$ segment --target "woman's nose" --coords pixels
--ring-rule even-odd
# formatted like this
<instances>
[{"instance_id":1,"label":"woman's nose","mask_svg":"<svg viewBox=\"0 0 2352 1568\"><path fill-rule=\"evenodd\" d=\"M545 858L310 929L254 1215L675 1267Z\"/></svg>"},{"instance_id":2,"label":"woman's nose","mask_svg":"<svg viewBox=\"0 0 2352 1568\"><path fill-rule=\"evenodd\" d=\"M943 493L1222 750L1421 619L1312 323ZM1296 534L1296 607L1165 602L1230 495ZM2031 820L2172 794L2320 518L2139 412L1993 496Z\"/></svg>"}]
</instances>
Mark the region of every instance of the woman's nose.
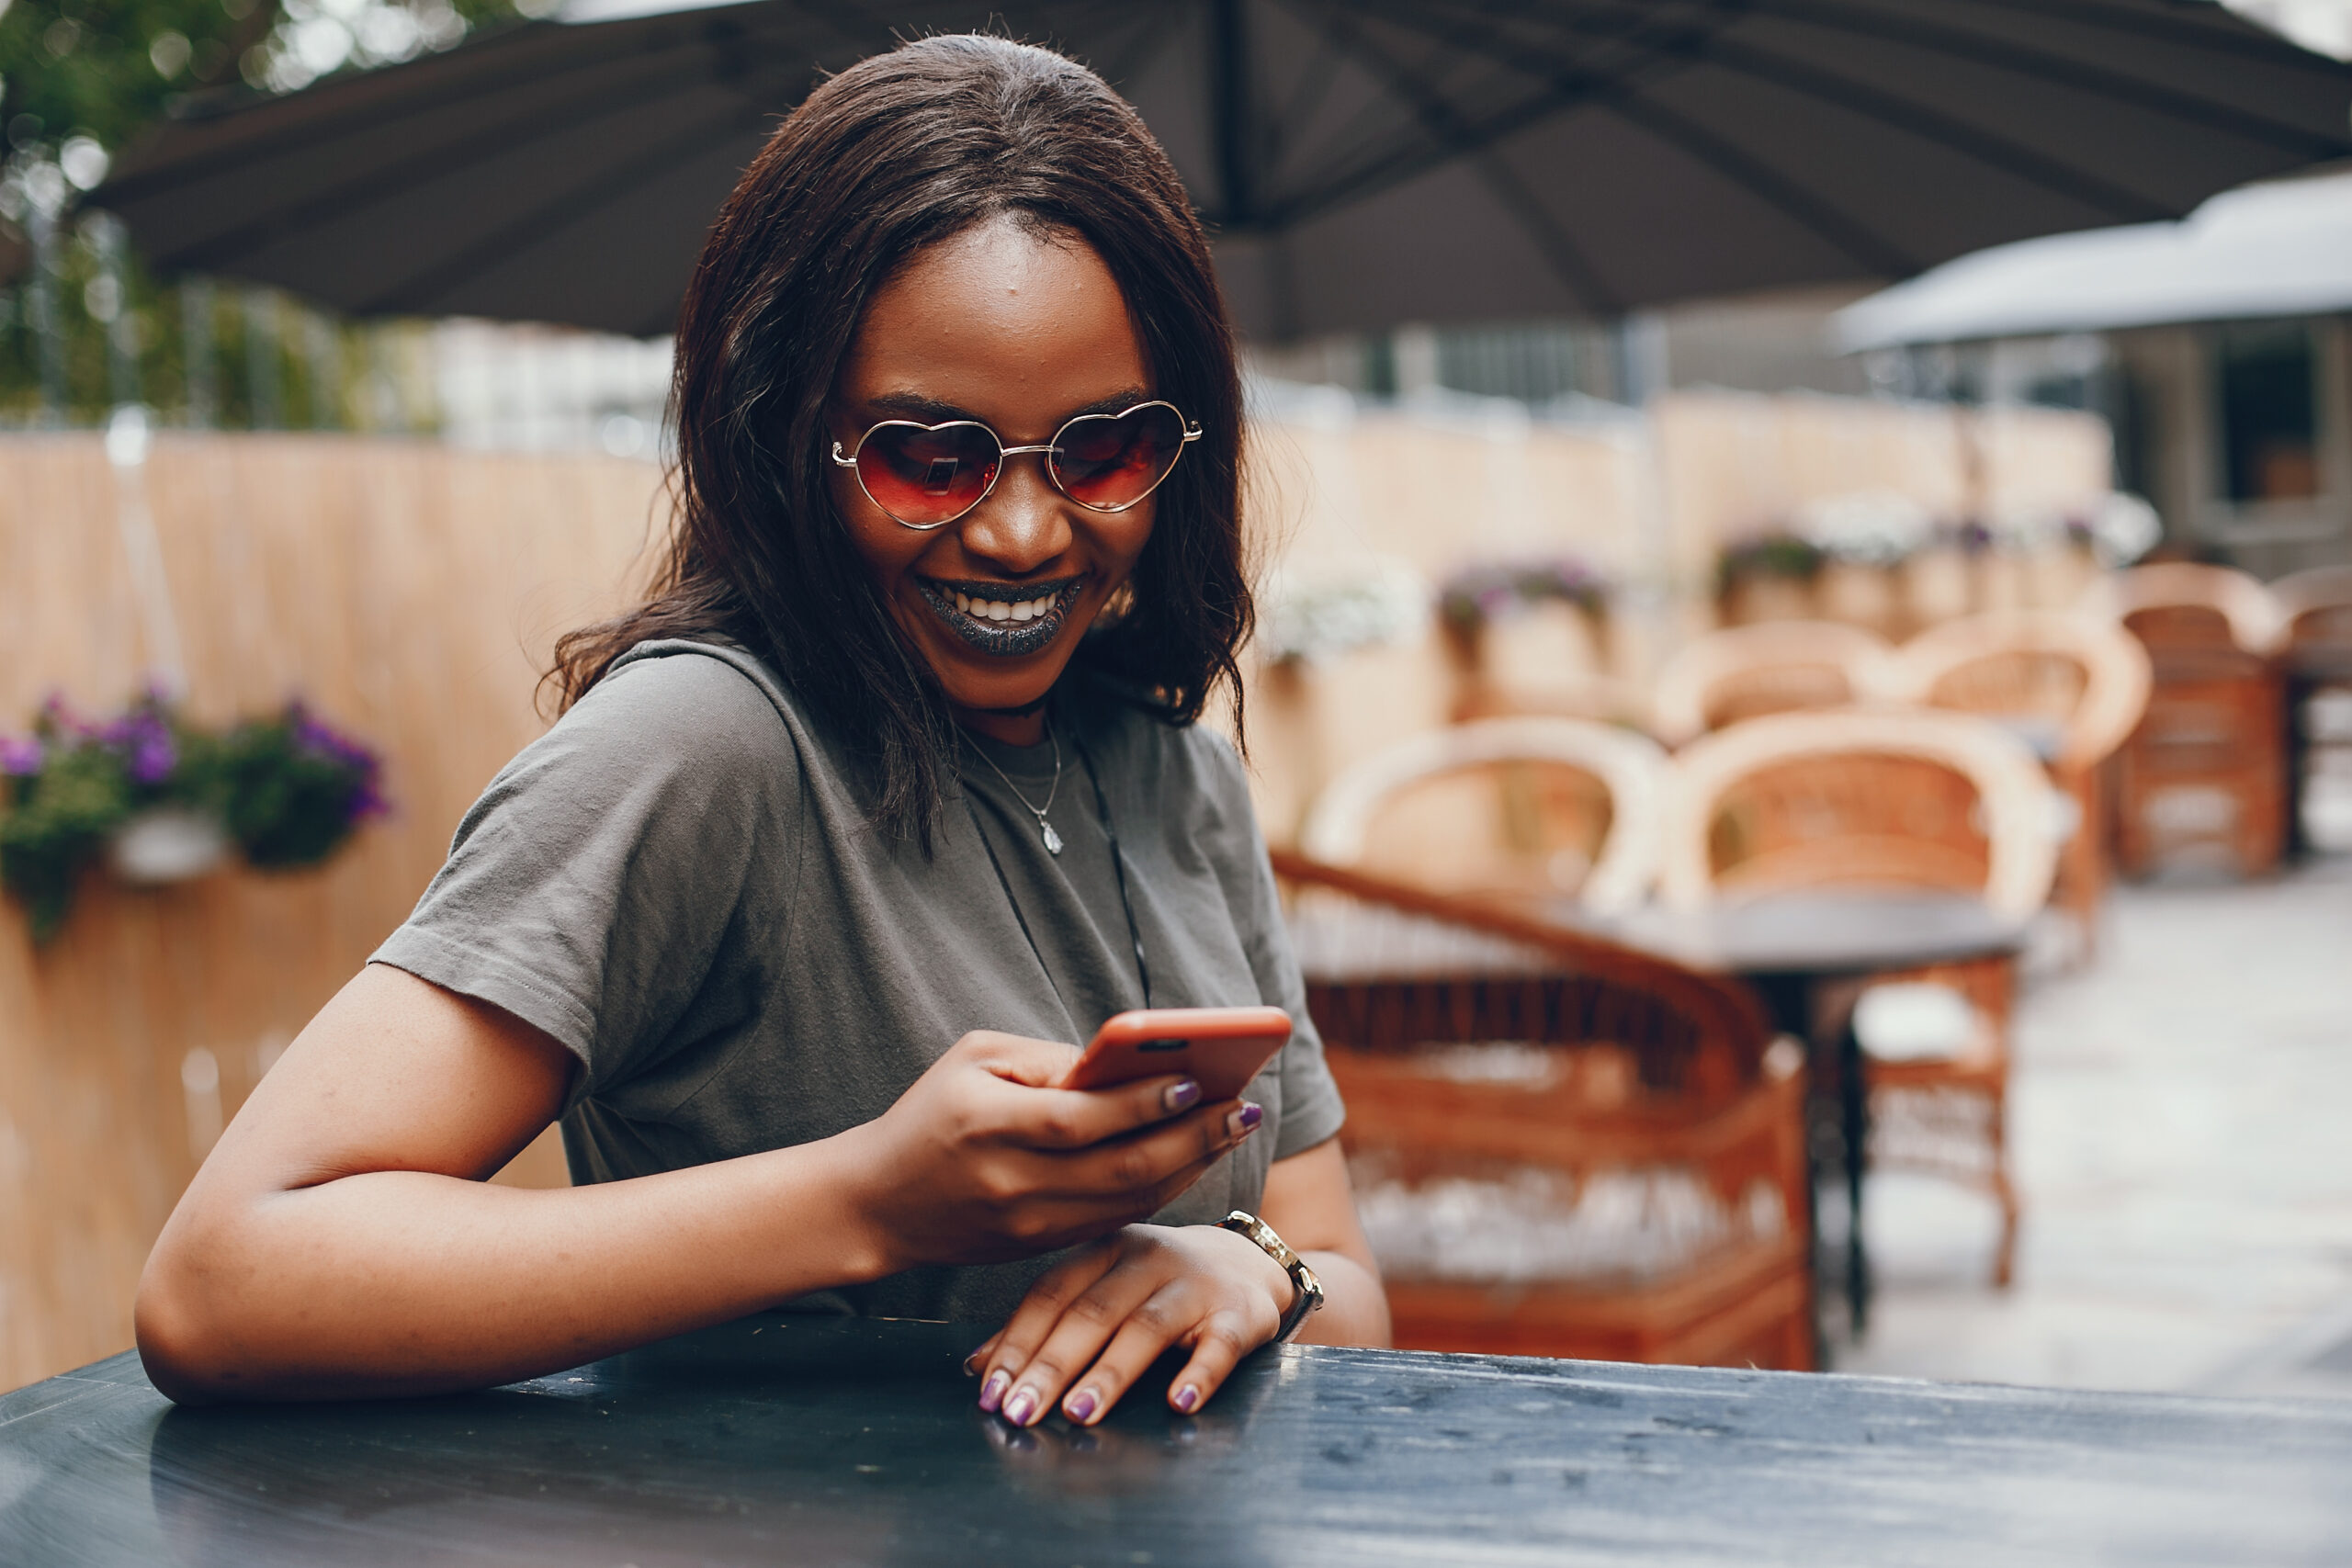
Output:
<instances>
[{"instance_id":1,"label":"woman's nose","mask_svg":"<svg viewBox=\"0 0 2352 1568\"><path fill-rule=\"evenodd\" d=\"M1046 477L1043 453L1025 453L1009 457L991 494L962 523L961 541L966 552L987 561L1011 578L1036 571L1069 547L1073 536L1065 499Z\"/></svg>"}]
</instances>

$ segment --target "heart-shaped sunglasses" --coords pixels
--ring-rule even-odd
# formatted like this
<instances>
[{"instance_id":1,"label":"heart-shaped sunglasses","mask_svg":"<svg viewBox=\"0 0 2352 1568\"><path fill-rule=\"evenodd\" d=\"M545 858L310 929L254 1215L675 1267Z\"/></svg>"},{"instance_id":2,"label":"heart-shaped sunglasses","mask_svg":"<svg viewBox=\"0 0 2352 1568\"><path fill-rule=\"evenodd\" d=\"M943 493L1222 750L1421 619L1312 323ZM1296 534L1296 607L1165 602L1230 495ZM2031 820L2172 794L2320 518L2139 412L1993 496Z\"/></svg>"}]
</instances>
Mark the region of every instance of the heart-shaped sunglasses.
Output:
<instances>
[{"instance_id":1,"label":"heart-shaped sunglasses","mask_svg":"<svg viewBox=\"0 0 2352 1568\"><path fill-rule=\"evenodd\" d=\"M906 527L928 531L956 522L990 495L1008 457L1041 453L1048 479L1058 491L1080 506L1102 513L1122 513L1145 500L1169 476L1186 446L1204 434L1171 404L1154 400L1114 413L1083 413L1066 422L1048 443L1007 446L991 428L979 421L959 420L929 425L911 421L887 421L870 427L846 454L838 441L831 448L834 464L855 469L860 487L877 508Z\"/></svg>"}]
</instances>

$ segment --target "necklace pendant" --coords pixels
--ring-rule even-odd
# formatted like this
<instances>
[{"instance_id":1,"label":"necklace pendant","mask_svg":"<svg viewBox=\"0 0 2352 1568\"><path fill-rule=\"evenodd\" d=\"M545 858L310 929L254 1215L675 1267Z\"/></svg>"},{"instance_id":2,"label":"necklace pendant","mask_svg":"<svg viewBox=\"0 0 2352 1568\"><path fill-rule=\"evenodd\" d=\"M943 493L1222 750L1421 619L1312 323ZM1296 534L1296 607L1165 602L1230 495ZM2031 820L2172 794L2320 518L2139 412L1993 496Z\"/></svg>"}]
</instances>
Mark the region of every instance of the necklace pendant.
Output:
<instances>
[{"instance_id":1,"label":"necklace pendant","mask_svg":"<svg viewBox=\"0 0 2352 1568\"><path fill-rule=\"evenodd\" d=\"M1039 822L1042 842L1049 854L1057 857L1063 852L1064 842L1051 823L1040 816Z\"/></svg>"}]
</instances>

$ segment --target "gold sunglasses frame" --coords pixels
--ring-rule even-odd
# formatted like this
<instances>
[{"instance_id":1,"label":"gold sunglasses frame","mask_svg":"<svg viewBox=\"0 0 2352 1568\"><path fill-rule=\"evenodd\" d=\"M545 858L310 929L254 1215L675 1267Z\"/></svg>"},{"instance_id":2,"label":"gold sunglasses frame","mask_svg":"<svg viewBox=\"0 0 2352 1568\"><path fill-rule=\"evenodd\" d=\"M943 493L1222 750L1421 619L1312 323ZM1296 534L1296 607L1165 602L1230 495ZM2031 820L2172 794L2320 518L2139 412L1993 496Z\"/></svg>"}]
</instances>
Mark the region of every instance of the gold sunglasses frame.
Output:
<instances>
[{"instance_id":1,"label":"gold sunglasses frame","mask_svg":"<svg viewBox=\"0 0 2352 1568\"><path fill-rule=\"evenodd\" d=\"M1114 514L1129 510L1149 498L1174 470L1185 446L1202 438L1205 431L1170 401L1153 398L1112 413L1083 413L1064 422L1048 443L1008 446L992 427L978 420L953 420L929 425L914 420L880 421L863 433L847 454L839 440L831 444L831 462L855 471L859 489L870 502L899 525L914 531L930 532L961 521L986 502L1001 478L1010 457L1029 453L1046 454L1043 467L1049 484L1072 503L1099 513ZM897 427L933 433L968 426L985 431L998 446L1001 460L981 493L961 511L936 523L911 523L899 517L875 497L865 485L857 459L865 446L878 431ZM1175 457L1150 487L1132 501L1114 506L1100 506L1079 500L1065 488L1051 459L1069 428L1092 419L1115 422L1152 407L1165 407L1178 418L1182 432Z\"/></svg>"}]
</instances>

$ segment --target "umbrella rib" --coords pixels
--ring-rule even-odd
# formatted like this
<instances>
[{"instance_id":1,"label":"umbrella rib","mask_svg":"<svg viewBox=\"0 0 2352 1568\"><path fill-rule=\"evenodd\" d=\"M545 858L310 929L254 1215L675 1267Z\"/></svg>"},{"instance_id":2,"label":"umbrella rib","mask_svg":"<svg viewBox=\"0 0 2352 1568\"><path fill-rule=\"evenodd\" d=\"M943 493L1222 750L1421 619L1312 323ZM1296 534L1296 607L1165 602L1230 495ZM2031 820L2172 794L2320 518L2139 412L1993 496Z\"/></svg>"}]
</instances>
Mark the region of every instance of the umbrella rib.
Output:
<instances>
[{"instance_id":1,"label":"umbrella rib","mask_svg":"<svg viewBox=\"0 0 2352 1568\"><path fill-rule=\"evenodd\" d=\"M1894 97L1864 83L1749 45L1720 40L1710 46L1706 57L1730 70L1792 88L1882 123L1943 144L1971 158L2100 209L2122 221L2177 218L2178 211L1988 130L1940 112Z\"/></svg>"},{"instance_id":2,"label":"umbrella rib","mask_svg":"<svg viewBox=\"0 0 2352 1568\"><path fill-rule=\"evenodd\" d=\"M1267 126L1267 141L1270 153L1277 158L1294 129L1306 124L1321 107L1337 78L1341 56L1335 51L1317 51L1310 61L1306 73L1288 101L1272 115Z\"/></svg>"},{"instance_id":3,"label":"umbrella rib","mask_svg":"<svg viewBox=\"0 0 2352 1568\"><path fill-rule=\"evenodd\" d=\"M1420 144L1399 150L1343 175L1300 182L1313 192L1271 209L1266 226L1277 227L1299 221L1410 178L1438 165L1493 143L1551 115L1589 101L1611 86L1611 78L1582 72L1573 81L1559 72L1547 73L1541 92L1476 121L1464 120L1468 129L1458 146L1433 148ZM1374 5L1360 8L1386 9L1390 20L1399 25L1430 30L1408 11ZM1523 59L1480 51L1489 58L1523 70ZM1456 34L1439 34L1442 41L1453 42ZM1657 63L1655 57L1634 62L1638 66ZM1296 10L1299 0L1282 0Z\"/></svg>"},{"instance_id":4,"label":"umbrella rib","mask_svg":"<svg viewBox=\"0 0 2352 1568\"><path fill-rule=\"evenodd\" d=\"M563 46L599 25L628 30L607 39L586 39L575 57L542 75L592 70L629 55L684 51L698 54L709 48L717 25L707 24L659 51L643 49L639 34L660 36L659 23L676 27L677 16L665 16L578 28L557 23L533 23L459 50L324 85L303 94L262 100L221 118L263 124L262 137L273 133L272 120L300 118L305 110L320 112L334 121L316 135L345 135L406 119L446 105L462 103L479 95L473 70L490 53ZM243 141L202 150L164 164L131 170L101 188L108 200L138 201L151 185L176 190L218 172L238 173L251 152ZM439 71L453 78L429 94L390 93L385 87L401 71ZM343 111L317 109L318 98L346 96L376 100ZM726 30L738 35L743 30L737 23Z\"/></svg>"},{"instance_id":5,"label":"umbrella rib","mask_svg":"<svg viewBox=\"0 0 2352 1568\"><path fill-rule=\"evenodd\" d=\"M173 265L198 270L220 270L232 257L262 246L289 228L329 222L429 182L449 171L448 148L437 146L419 151L361 183L260 212L232 230L160 258ZM492 141L502 152L511 152L548 139L571 134L581 109L614 110L650 99L708 78L707 64L667 73L624 96L598 88L555 107L527 110L466 138Z\"/></svg>"},{"instance_id":6,"label":"umbrella rib","mask_svg":"<svg viewBox=\"0 0 2352 1568\"><path fill-rule=\"evenodd\" d=\"M1592 78L1550 67L1547 72L1565 96L1616 113L1753 192L1870 273L1900 277L1920 270L1920 264L1827 202L1725 140L1657 104L1639 97L1616 80ZM1523 47L1514 53L1514 61L1525 62Z\"/></svg>"},{"instance_id":7,"label":"umbrella rib","mask_svg":"<svg viewBox=\"0 0 2352 1568\"><path fill-rule=\"evenodd\" d=\"M1698 39L1687 35L1660 45L1696 62L1703 60L1728 70L1802 92L1851 112L1944 144L1968 157L2092 207L2122 222L2177 218L2178 211L1968 122L1901 99L1851 78L1714 34Z\"/></svg>"},{"instance_id":8,"label":"umbrella rib","mask_svg":"<svg viewBox=\"0 0 2352 1568\"><path fill-rule=\"evenodd\" d=\"M662 174L678 159L746 130L775 112L762 106L736 108L652 148L611 175L540 204L458 253L378 292L356 307L356 313L430 312L432 297L487 262L599 205L614 195Z\"/></svg>"},{"instance_id":9,"label":"umbrella rib","mask_svg":"<svg viewBox=\"0 0 2352 1568\"><path fill-rule=\"evenodd\" d=\"M2003 46L1936 23L1865 15L1838 0L1772 0L1771 14L1790 17L1853 34L1933 49L2021 75L2031 76L2256 141L2311 159L2352 153L2352 140L2314 131L2029 47Z\"/></svg>"},{"instance_id":10,"label":"umbrella rib","mask_svg":"<svg viewBox=\"0 0 2352 1568\"><path fill-rule=\"evenodd\" d=\"M1868 271L1889 277L1903 277L1922 270L1922 264L1819 197L1718 135L1657 105L1623 95L1614 95L1601 106L1643 127L1756 194Z\"/></svg>"},{"instance_id":11,"label":"umbrella rib","mask_svg":"<svg viewBox=\"0 0 2352 1568\"><path fill-rule=\"evenodd\" d=\"M1129 39L1115 60L1100 72L1106 82L1118 88L1154 54L1166 40L1181 14L1173 7L1154 7L1148 14L1148 20Z\"/></svg>"},{"instance_id":12,"label":"umbrella rib","mask_svg":"<svg viewBox=\"0 0 2352 1568\"><path fill-rule=\"evenodd\" d=\"M1616 296L1602 284L1588 260L1518 176L1451 105L1341 14L1333 12L1317 30L1332 45L1367 61L1386 79L1392 90L1407 100L1430 134L1456 155L1470 155L1483 179L1581 306L1595 314L1612 314L1623 308Z\"/></svg>"}]
</instances>

